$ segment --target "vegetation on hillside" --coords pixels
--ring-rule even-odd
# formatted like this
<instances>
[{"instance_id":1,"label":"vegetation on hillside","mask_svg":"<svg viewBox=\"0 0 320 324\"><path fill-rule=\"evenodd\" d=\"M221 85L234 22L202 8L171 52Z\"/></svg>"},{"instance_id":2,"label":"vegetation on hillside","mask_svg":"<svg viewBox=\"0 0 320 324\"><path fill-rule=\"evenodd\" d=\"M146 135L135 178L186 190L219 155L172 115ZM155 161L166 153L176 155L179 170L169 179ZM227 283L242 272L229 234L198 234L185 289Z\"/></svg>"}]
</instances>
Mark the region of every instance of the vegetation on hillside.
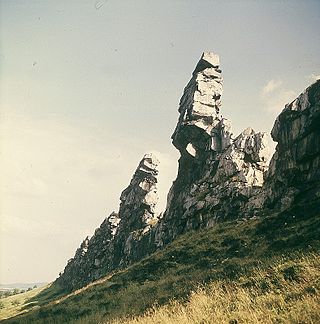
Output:
<instances>
[{"instance_id":1,"label":"vegetation on hillside","mask_svg":"<svg viewBox=\"0 0 320 324\"><path fill-rule=\"evenodd\" d=\"M125 319L115 320L112 324L139 324L210 323L230 323L234 324L247 323L320 323L320 255L311 254L306 257L288 260L284 259L265 269L255 268L250 276L242 276L236 281L221 279L199 288L195 292L191 292L187 302L172 301L167 305L159 307L156 306L147 311L144 315ZM96 317L98 323L102 318Z\"/></svg>"},{"instance_id":2,"label":"vegetation on hillside","mask_svg":"<svg viewBox=\"0 0 320 324\"><path fill-rule=\"evenodd\" d=\"M22 292L17 290L18 292L5 297L1 298L0 303L0 320L11 317L15 316L22 313L26 312L34 307L36 303L35 304L34 298L40 294L43 289L48 289L48 285L39 288L35 288Z\"/></svg>"},{"instance_id":3,"label":"vegetation on hillside","mask_svg":"<svg viewBox=\"0 0 320 324\"><path fill-rule=\"evenodd\" d=\"M212 229L204 229L187 233L178 238L164 249L122 271L118 272L67 296L54 284L33 298L38 307L27 314L10 319L6 323L84 323L111 322L122 318L135 317L134 321L142 321L146 323L154 319L158 323L191 322L212 323L216 315L217 322L241 323L256 316L256 321L261 323L273 321L284 322L301 318L308 323L319 318L319 281L320 215L315 209L309 210L302 206L280 214L276 214L266 217L217 223ZM206 317L200 320L197 314L201 310ZM165 319L174 316L171 321ZM164 317L162 322L157 319Z\"/></svg>"},{"instance_id":4,"label":"vegetation on hillside","mask_svg":"<svg viewBox=\"0 0 320 324\"><path fill-rule=\"evenodd\" d=\"M17 288L11 289L0 290L0 299L3 298L15 295L22 293L24 293L33 289L37 288L37 286L35 285L32 287L30 287L26 289L21 289Z\"/></svg>"}]
</instances>

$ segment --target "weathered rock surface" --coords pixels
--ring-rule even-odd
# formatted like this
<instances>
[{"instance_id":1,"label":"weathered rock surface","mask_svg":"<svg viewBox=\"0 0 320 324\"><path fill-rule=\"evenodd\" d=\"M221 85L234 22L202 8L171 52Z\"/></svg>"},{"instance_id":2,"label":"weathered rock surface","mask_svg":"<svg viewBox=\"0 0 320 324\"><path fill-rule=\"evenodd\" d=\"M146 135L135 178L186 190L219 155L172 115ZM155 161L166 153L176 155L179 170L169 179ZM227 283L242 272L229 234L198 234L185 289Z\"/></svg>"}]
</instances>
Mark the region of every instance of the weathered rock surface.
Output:
<instances>
[{"instance_id":1,"label":"weathered rock surface","mask_svg":"<svg viewBox=\"0 0 320 324\"><path fill-rule=\"evenodd\" d=\"M193 155L197 155L198 150L203 151L210 145L211 133L212 129L218 120L219 109L221 105L222 83L221 71L219 68L219 56L213 53L209 52L203 54L194 71L191 79L185 88L184 93L180 101L179 111L180 115L178 123L174 133L172 137L174 145L180 150L192 149L195 151Z\"/></svg>"},{"instance_id":2,"label":"weathered rock surface","mask_svg":"<svg viewBox=\"0 0 320 324\"><path fill-rule=\"evenodd\" d=\"M74 258L70 259L64 271L56 281L67 290L72 290L83 286L88 283L117 268L124 267L133 262L140 259L147 253L148 249L139 249L138 246L148 245L150 238L149 233L151 228L157 224L158 219L155 213L155 207L158 200L157 190L158 160L153 154L146 154L139 164L129 185L122 193L120 198L121 202L119 212L114 212L104 220L91 239L87 237L76 252Z\"/></svg>"},{"instance_id":3,"label":"weathered rock surface","mask_svg":"<svg viewBox=\"0 0 320 324\"><path fill-rule=\"evenodd\" d=\"M271 134L274 140L277 142L276 151L270 163L270 168L266 176L266 183L265 190L267 198L266 203L266 207L280 210L284 210L288 208L293 204L301 204L305 206L306 210L316 208L320 211L320 105L320 79L304 91L300 96L291 103L287 105L275 121Z\"/></svg>"},{"instance_id":4,"label":"weathered rock surface","mask_svg":"<svg viewBox=\"0 0 320 324\"><path fill-rule=\"evenodd\" d=\"M222 80L218 56L210 51L202 55L182 96L179 108L179 119L172 137L173 143L180 153L178 174L168 194L166 211L162 217L155 215L155 208L158 198L156 189L159 162L154 155L148 154L142 159L129 185L121 194L119 213L113 213L104 220L91 239L86 238L57 281L65 290L74 290L116 269L122 268L141 259L169 243L178 235L192 229L214 226L216 222L234 218L262 217L266 213L288 210L297 204L304 206L306 210L320 210L320 80L312 85L292 103L286 106L275 122L272 132L272 138L278 143L268 170L268 160L269 154L266 134L247 128L238 137L233 136L231 122L220 115L222 88Z\"/></svg>"},{"instance_id":5,"label":"weathered rock surface","mask_svg":"<svg viewBox=\"0 0 320 324\"><path fill-rule=\"evenodd\" d=\"M179 168L178 175L169 193L167 209L161 222L158 227L157 239L160 246L166 244L178 235L188 230L203 227L212 226L216 221L229 218L253 216L260 207L256 199L249 209L245 209L247 204L258 192L263 183L263 174L267 169L268 151L266 133L257 133L249 127L234 139L232 132L231 122L219 115L221 103L222 87L222 79L218 56L212 53L204 53L201 58L182 96L179 109L180 117L176 128L172 137L173 143L180 151Z\"/></svg>"}]
</instances>

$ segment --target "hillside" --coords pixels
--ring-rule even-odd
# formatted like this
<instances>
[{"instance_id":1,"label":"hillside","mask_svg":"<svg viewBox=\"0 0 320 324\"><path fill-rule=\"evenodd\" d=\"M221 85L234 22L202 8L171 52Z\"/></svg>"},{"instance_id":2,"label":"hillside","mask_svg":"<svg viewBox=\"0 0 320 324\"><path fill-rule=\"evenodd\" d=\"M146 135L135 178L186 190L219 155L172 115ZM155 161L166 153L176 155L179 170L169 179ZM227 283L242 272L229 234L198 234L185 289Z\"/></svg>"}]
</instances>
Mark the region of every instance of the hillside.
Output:
<instances>
[{"instance_id":1,"label":"hillside","mask_svg":"<svg viewBox=\"0 0 320 324\"><path fill-rule=\"evenodd\" d=\"M84 323L107 322L120 317L141 315L155 305L163 305L174 299L183 303L191 296L191 303L183 306L174 303L168 308L161 308L157 313L165 311L168 315L176 306L181 310L173 315L180 321L182 307L186 307L185 313L189 316L189 310L195 302L201 308L196 298L204 298L209 304L202 307L213 307L210 294L222 294L221 289L235 289L231 295L222 296L212 312L219 314L224 321L251 316L257 316L257 322L263 323L279 321L286 322L290 318L301 318L310 324L320 318L319 295L320 284L318 275L320 270L320 212L305 212L303 206L296 206L292 210L282 213L254 219L229 221L219 224L213 228L190 232L182 236L164 249L122 271L102 279L95 285L91 285L64 298L55 298L58 287L51 286L32 299L43 306L25 315L4 323ZM240 312L225 310L224 305L229 297L241 304L240 294L244 298L252 298L252 304ZM203 289L194 295L200 285L204 285ZM313 308L310 313L306 307ZM203 316L209 316L207 311Z\"/></svg>"},{"instance_id":2,"label":"hillside","mask_svg":"<svg viewBox=\"0 0 320 324\"><path fill-rule=\"evenodd\" d=\"M48 285L43 285L43 286L21 293L6 297L0 299L0 320L12 317L22 313L26 312L32 308L35 304L32 299L39 295L41 291L48 288Z\"/></svg>"},{"instance_id":3,"label":"hillside","mask_svg":"<svg viewBox=\"0 0 320 324\"><path fill-rule=\"evenodd\" d=\"M232 123L221 115L222 78L219 57L214 52L204 52L196 66L180 100L178 122L172 137L173 144L180 152L179 164L177 177L168 193L166 210L160 216L155 212L158 199L157 189L160 160L153 154L145 154L139 163L128 186L121 192L119 210L110 214L95 231L93 236L85 238L56 281L67 293L76 290L114 271L125 268L141 260L169 244L182 234L195 230L212 227L221 222L267 215L289 210L297 203L312 211L320 208L320 81L315 82L284 108L275 121L271 135L277 143L275 154L270 158L266 133L254 131L250 126L244 130L237 136L233 136Z\"/></svg>"},{"instance_id":4,"label":"hillside","mask_svg":"<svg viewBox=\"0 0 320 324\"><path fill-rule=\"evenodd\" d=\"M158 200L157 190L159 161L153 153L145 154L139 163L128 186L121 192L119 210L110 214L95 231L93 236L85 238L56 280L48 287L15 309L6 323L98 323L117 321L168 323L180 322L201 323L225 322L229 323L317 323L319 319L320 215L320 79L311 85L283 109L275 121L271 135L277 143L276 150L270 161L265 133L254 131L250 126L234 137L231 122L221 115L222 80L219 57L212 52L204 52L196 66L180 100L177 126L172 136L173 144L180 152L178 175L169 192L165 213L158 215L155 208Z\"/></svg>"},{"instance_id":5,"label":"hillside","mask_svg":"<svg viewBox=\"0 0 320 324\"><path fill-rule=\"evenodd\" d=\"M320 298L316 292L319 288L319 256L311 255L297 260L281 260L264 271L259 268L253 270L249 278L240 277L238 282L232 282L225 280L220 280L199 288L191 293L186 303L173 301L168 305L151 309L145 315L117 321L113 323L147 323L255 323L319 323L320 319L319 308ZM294 277L289 274L294 273Z\"/></svg>"}]
</instances>

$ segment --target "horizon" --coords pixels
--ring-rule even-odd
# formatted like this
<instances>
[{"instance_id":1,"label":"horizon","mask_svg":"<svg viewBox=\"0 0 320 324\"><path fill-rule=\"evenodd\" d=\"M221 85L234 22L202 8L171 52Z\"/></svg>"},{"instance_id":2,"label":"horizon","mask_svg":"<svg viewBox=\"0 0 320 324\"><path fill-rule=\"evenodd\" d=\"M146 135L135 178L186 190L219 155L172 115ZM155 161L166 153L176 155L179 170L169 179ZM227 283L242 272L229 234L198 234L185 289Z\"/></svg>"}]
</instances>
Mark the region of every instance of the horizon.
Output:
<instances>
[{"instance_id":1,"label":"horizon","mask_svg":"<svg viewBox=\"0 0 320 324\"><path fill-rule=\"evenodd\" d=\"M293 100L320 76L319 2L272 2L264 3L248 1L223 3L218 1L154 2L143 1L120 3L111 0L82 2L74 1L39 2L1 1L1 54L0 58L1 78L1 175L3 179L1 187L1 266L0 283L49 282L55 279L87 235L92 236L93 232L113 210L118 210L120 193L127 187L138 164L145 152L154 151L160 161L159 188L159 212L164 210L168 189L175 178L179 154L171 143L171 136L177 122L179 100L203 51L210 50L219 55L224 85L221 114L232 121L235 137L246 127L270 133L274 120L288 102Z\"/></svg>"}]
</instances>

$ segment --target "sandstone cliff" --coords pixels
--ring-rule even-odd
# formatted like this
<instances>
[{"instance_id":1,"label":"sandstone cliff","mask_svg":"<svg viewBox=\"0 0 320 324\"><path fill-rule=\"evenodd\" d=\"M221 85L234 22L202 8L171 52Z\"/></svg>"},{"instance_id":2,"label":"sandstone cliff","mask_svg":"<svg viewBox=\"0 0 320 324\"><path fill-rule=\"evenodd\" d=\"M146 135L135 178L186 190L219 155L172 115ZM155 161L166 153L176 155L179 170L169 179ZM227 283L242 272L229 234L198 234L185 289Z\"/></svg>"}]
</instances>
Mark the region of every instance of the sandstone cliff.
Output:
<instances>
[{"instance_id":1,"label":"sandstone cliff","mask_svg":"<svg viewBox=\"0 0 320 324\"><path fill-rule=\"evenodd\" d=\"M238 136L233 135L230 121L221 116L222 79L219 58L216 54L208 52L203 54L194 71L180 101L178 122L172 137L173 143L180 153L178 174L168 195L166 210L161 218L155 214L155 206L157 202L157 179L159 162L154 155L148 154L143 157L128 187L122 192L119 212L110 214L95 232L91 239L86 238L57 281L66 291L76 289L114 270L128 266L169 243L178 235L192 229L214 226L216 222L235 218L262 217L267 213L281 212L299 204L310 210L320 210L320 80L311 86L293 102L287 105L276 121L272 131L272 137L278 143L268 171L268 151L266 134L247 128Z\"/></svg>"}]
</instances>

